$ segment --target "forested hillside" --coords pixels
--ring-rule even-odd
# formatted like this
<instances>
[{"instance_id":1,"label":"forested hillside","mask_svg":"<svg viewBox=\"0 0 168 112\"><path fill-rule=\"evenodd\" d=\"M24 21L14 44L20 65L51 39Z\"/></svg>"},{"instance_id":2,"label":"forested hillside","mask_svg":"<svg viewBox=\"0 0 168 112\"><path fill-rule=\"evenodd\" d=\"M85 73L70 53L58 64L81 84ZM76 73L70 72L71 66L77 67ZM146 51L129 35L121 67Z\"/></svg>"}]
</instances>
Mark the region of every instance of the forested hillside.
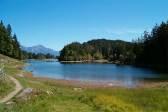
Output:
<instances>
[{"instance_id":1,"label":"forested hillside","mask_svg":"<svg viewBox=\"0 0 168 112\"><path fill-rule=\"evenodd\" d=\"M125 64L129 63L133 63L135 56L134 58L133 49L133 43L121 41L122 40L112 40L100 39L96 39L98 40L93 40L86 42L82 44L81 44L77 42L72 43L64 47L61 51L60 56L60 60L69 61L78 61L80 60L85 61L98 60L105 59L111 61L121 61L119 62Z\"/></svg>"},{"instance_id":2,"label":"forested hillside","mask_svg":"<svg viewBox=\"0 0 168 112\"><path fill-rule=\"evenodd\" d=\"M168 22L162 22L160 25L156 25L149 34L149 32L144 32L144 36L143 37L136 40L134 47L134 51L136 55L135 64L138 65L142 66L149 67L156 69L167 71L168 71Z\"/></svg>"},{"instance_id":3,"label":"forested hillside","mask_svg":"<svg viewBox=\"0 0 168 112\"><path fill-rule=\"evenodd\" d=\"M16 34L12 34L12 29L9 23L7 26L4 25L2 21L0 23L0 53L14 58L21 59L22 57L22 55L19 43L17 39L17 38Z\"/></svg>"},{"instance_id":4,"label":"forested hillside","mask_svg":"<svg viewBox=\"0 0 168 112\"><path fill-rule=\"evenodd\" d=\"M62 61L79 61L98 60L105 59L111 62L123 64L131 64L140 66L149 67L156 69L167 71L168 71L168 22L163 22L159 25L156 25L152 30L150 33L145 31L143 36L137 39L136 39L132 42L127 42L119 40L107 40L103 39L93 40L83 43L74 42L70 44L65 46L61 51L59 60Z\"/></svg>"}]
</instances>

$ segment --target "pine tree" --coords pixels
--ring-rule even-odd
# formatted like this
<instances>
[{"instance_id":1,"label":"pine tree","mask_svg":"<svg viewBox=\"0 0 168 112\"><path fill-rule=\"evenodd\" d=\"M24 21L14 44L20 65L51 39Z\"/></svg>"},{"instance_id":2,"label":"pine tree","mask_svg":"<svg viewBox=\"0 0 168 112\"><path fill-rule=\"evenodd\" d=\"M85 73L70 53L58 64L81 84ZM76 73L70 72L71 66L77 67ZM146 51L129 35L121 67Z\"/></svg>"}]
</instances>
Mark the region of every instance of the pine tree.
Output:
<instances>
[{"instance_id":1,"label":"pine tree","mask_svg":"<svg viewBox=\"0 0 168 112\"><path fill-rule=\"evenodd\" d=\"M21 59L22 53L22 51L21 51L19 42L18 42L16 34L12 35L12 29L10 24L6 25L8 26L6 28L1 20L0 25L0 53L14 58Z\"/></svg>"},{"instance_id":2,"label":"pine tree","mask_svg":"<svg viewBox=\"0 0 168 112\"><path fill-rule=\"evenodd\" d=\"M18 59L21 59L21 51L19 42L18 42L16 34L14 34L13 39L13 45L14 47L13 52L13 56Z\"/></svg>"}]
</instances>

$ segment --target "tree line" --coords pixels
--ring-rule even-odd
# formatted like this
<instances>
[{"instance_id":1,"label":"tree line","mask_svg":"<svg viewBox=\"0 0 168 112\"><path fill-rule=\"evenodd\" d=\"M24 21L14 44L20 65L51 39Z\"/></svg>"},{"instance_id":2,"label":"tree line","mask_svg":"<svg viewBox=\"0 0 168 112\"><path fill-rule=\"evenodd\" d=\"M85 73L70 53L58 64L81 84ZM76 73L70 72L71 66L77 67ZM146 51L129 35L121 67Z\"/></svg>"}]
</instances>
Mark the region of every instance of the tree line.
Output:
<instances>
[{"instance_id":1,"label":"tree line","mask_svg":"<svg viewBox=\"0 0 168 112\"><path fill-rule=\"evenodd\" d=\"M81 61L102 60L108 60L109 62L121 64L128 64L140 66L149 67L156 69L167 71L168 71L168 22L163 22L159 25L155 25L150 33L145 31L143 36L134 40L131 42L127 42L120 40L115 40L97 39L82 43L82 44L78 42L74 42L65 46L61 51L60 53L59 60L62 61ZM2 21L0 23L0 54L3 54L13 58L20 59L38 59L55 58L55 57L49 54L40 54L30 53L21 50L20 43L18 42L16 34L12 34L12 29L10 24L9 23L6 27Z\"/></svg>"},{"instance_id":2,"label":"tree line","mask_svg":"<svg viewBox=\"0 0 168 112\"><path fill-rule=\"evenodd\" d=\"M12 34L12 29L10 24L9 24L5 27L2 21L0 23L0 53L6 55L17 59L21 59L22 57L21 52L23 51L21 51L19 42L18 42L16 34Z\"/></svg>"},{"instance_id":3,"label":"tree line","mask_svg":"<svg viewBox=\"0 0 168 112\"><path fill-rule=\"evenodd\" d=\"M24 57L24 59L56 59L57 57L48 53L47 54L39 53L34 53L23 51L22 52L22 53Z\"/></svg>"},{"instance_id":4,"label":"tree line","mask_svg":"<svg viewBox=\"0 0 168 112\"><path fill-rule=\"evenodd\" d=\"M84 44L77 43L79 42L74 42L66 46L61 50L59 60L62 61L85 61L100 60L105 59L112 62L119 62L124 64L133 63L132 60L134 54L133 53L133 45L132 43L119 40L113 40L99 39L95 39L97 40L93 40L86 42L82 43Z\"/></svg>"},{"instance_id":5,"label":"tree line","mask_svg":"<svg viewBox=\"0 0 168 112\"><path fill-rule=\"evenodd\" d=\"M166 71L168 72L168 20L167 22L163 22L159 25L155 25L150 33L145 31L143 36L135 41L133 41L134 45L134 51L136 55L135 62L136 65L148 67L161 70Z\"/></svg>"},{"instance_id":6,"label":"tree line","mask_svg":"<svg viewBox=\"0 0 168 112\"><path fill-rule=\"evenodd\" d=\"M2 21L0 23L0 54L1 54L17 59L21 60L22 59L45 59L54 58L56 57L50 54L45 54L39 53L37 54L24 51L21 50L23 49L21 49L19 41L18 42L17 37L15 33L13 35L12 33L12 29L10 24L9 23L6 27Z\"/></svg>"},{"instance_id":7,"label":"tree line","mask_svg":"<svg viewBox=\"0 0 168 112\"><path fill-rule=\"evenodd\" d=\"M129 64L139 66L149 67L152 68L165 71L168 71L168 22L163 22L159 25L154 26L154 27L151 32L149 32L145 31L143 36L134 40L131 42L127 42L119 40L111 40L101 39L93 40L86 42L83 43L75 42L72 43L67 45L61 50L59 60L62 61L79 61L98 60L105 59L109 61L110 62L122 64Z\"/></svg>"}]
</instances>

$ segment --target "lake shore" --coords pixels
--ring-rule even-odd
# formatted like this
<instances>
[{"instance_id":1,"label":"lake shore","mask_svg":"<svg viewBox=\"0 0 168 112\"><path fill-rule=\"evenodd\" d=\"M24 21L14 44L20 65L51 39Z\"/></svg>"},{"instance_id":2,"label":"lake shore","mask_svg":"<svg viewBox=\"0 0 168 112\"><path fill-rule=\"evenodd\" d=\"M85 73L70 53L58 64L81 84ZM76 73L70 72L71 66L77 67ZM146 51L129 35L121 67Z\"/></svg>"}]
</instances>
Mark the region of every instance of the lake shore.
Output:
<instances>
[{"instance_id":1,"label":"lake shore","mask_svg":"<svg viewBox=\"0 0 168 112\"><path fill-rule=\"evenodd\" d=\"M23 86L24 90L14 98L6 105L0 106L0 111L6 111L4 110L16 112L22 110L26 112L30 111L30 107L33 111L32 112L40 111L40 112L52 109L51 112L59 111L64 112L69 112L70 108L74 112L94 112L92 111L95 107L101 107L94 111L96 112L106 107L112 107L114 103L115 106L119 111L123 107L132 104L131 109L127 110L124 108L126 112L130 110L130 112L134 112L149 111L161 111L167 109L167 103L165 103L167 100L168 86L168 82L164 81L157 81L153 80L142 83L142 85L138 85L135 87L129 88L131 87L126 87L114 85L115 84L120 84L120 82L107 83L83 81L69 80L63 80L41 77L37 77L30 72L27 72L20 67L25 65L25 63L21 62L9 63L5 64L7 74L11 75L17 79L21 84ZM151 104L153 105L160 108L151 108ZM112 112L111 108L109 110L109 112ZM132 108L138 108L133 110ZM81 111L85 109L87 111ZM63 107L65 109L62 111Z\"/></svg>"},{"instance_id":2,"label":"lake shore","mask_svg":"<svg viewBox=\"0 0 168 112\"><path fill-rule=\"evenodd\" d=\"M43 61L41 61L43 68L39 69L38 68L37 64L40 64L39 60L37 63L33 60L36 64L35 65L37 66L29 69L23 69L31 72L27 73L25 77L33 77L39 79L47 80L50 81L64 85L71 85L75 86L78 85L82 87L127 87L131 88L148 86L151 87L157 83L158 82L159 82L158 84L162 83L163 82L168 81L164 78L152 76L150 78L148 77L140 77L142 78L135 77L136 71L135 73L131 73L132 75L130 76L129 71L131 68L125 65L123 69L122 66L111 65L107 64L104 65L100 64L101 66L93 64L92 65L97 67L93 69L91 69L89 68L93 66L86 66L85 64L78 65L80 66L73 64L75 65L69 64L65 64L66 68L69 67L71 67L75 70L74 67L76 67L77 67L77 72L76 70L77 74L80 71L79 75L81 74L81 76L78 76L80 78L73 78L75 73L74 71L71 75L73 76L73 77L66 75L69 74L64 72L67 72L67 69L60 69L66 74L63 74L64 77L58 75L59 73L59 66L57 65L60 65L60 67L65 67L63 66L58 62L58 64L54 65L54 63L49 64L50 69L50 71L52 67L54 71L52 72L52 76L48 76L46 71L43 75L42 73L44 72L40 72L47 68L47 66L43 66L49 63L43 63ZM107 77L112 74L113 70L114 72L117 67L122 67L118 69L121 71L120 72L118 73L118 71L115 71L117 72L112 75L116 76L114 75L118 76L117 78L119 79L115 80L114 81L115 77L110 80L108 77L107 79ZM102 79L100 76L99 80L95 79L94 77L98 77L98 74L100 73L100 69L106 70L105 71L101 73ZM85 80L86 78L90 76L84 71L89 70L90 70L90 75L94 74L94 76L87 80ZM123 71L127 71L128 69L128 76L131 77L127 79L126 76L124 79L124 75L122 75L119 73L121 72L122 73L124 74L126 72L122 72ZM37 73L34 71L38 70L39 72L39 74ZM133 70L137 70L137 68L133 68ZM107 70L108 72L109 70L109 75L107 75ZM148 74L150 76L149 72L146 72L146 74ZM94 71L96 71L99 70L99 72L93 72ZM33 64L33 62L28 63L31 64ZM56 77L51 77L53 76L58 76ZM33 75L33 73L36 73L36 74ZM106 77L104 80L103 77ZM119 75L119 76L117 75L115 74L119 74ZM85 70L84 65L86 68ZM162 79L163 81L159 80ZM108 69L104 69L106 68L108 68ZM110 67L113 66L115 67ZM87 76L84 75L86 74ZM142 73L144 73L143 71ZM106 74L104 74L105 72ZM141 74L140 72L139 74ZM103 67L105 68L102 68ZM64 78L65 77L67 78Z\"/></svg>"},{"instance_id":3,"label":"lake shore","mask_svg":"<svg viewBox=\"0 0 168 112\"><path fill-rule=\"evenodd\" d=\"M41 77L33 75L31 72L25 72L27 73L23 74L23 77L30 78L32 78L36 80L37 81L51 82L55 84L67 86L77 87L84 88L111 88L116 87L114 88L118 87L131 88L148 88L159 87L163 87L168 85L168 80L149 79L140 80L133 84L129 85L129 83L124 83L124 82L120 80L110 81L90 81L74 80L58 79L47 77Z\"/></svg>"},{"instance_id":4,"label":"lake shore","mask_svg":"<svg viewBox=\"0 0 168 112\"><path fill-rule=\"evenodd\" d=\"M103 63L116 64L123 64L118 61L110 61L103 59L101 60L88 60L74 61L58 61L61 63Z\"/></svg>"}]
</instances>

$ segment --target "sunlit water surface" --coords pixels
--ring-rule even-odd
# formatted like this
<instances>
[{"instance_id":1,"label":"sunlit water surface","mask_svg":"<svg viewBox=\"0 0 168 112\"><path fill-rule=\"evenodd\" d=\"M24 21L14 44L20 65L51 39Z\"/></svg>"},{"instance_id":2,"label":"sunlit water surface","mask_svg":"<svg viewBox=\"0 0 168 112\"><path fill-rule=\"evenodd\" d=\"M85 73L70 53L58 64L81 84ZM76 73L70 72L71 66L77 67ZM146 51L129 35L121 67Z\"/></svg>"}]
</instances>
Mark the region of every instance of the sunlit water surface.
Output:
<instances>
[{"instance_id":1,"label":"sunlit water surface","mask_svg":"<svg viewBox=\"0 0 168 112\"><path fill-rule=\"evenodd\" d=\"M163 75L155 71L153 71L149 69L139 68L131 66L125 65L106 64L90 63L82 64L84 63L78 64L63 64L59 62L51 62L32 60L27 60L27 62L29 65L24 68L25 70L30 71L36 76L47 77L58 79L75 80L90 81L103 82L120 81L124 83L126 85L133 85L139 81L139 80L148 79L159 79L164 77L166 75Z\"/></svg>"}]
</instances>

